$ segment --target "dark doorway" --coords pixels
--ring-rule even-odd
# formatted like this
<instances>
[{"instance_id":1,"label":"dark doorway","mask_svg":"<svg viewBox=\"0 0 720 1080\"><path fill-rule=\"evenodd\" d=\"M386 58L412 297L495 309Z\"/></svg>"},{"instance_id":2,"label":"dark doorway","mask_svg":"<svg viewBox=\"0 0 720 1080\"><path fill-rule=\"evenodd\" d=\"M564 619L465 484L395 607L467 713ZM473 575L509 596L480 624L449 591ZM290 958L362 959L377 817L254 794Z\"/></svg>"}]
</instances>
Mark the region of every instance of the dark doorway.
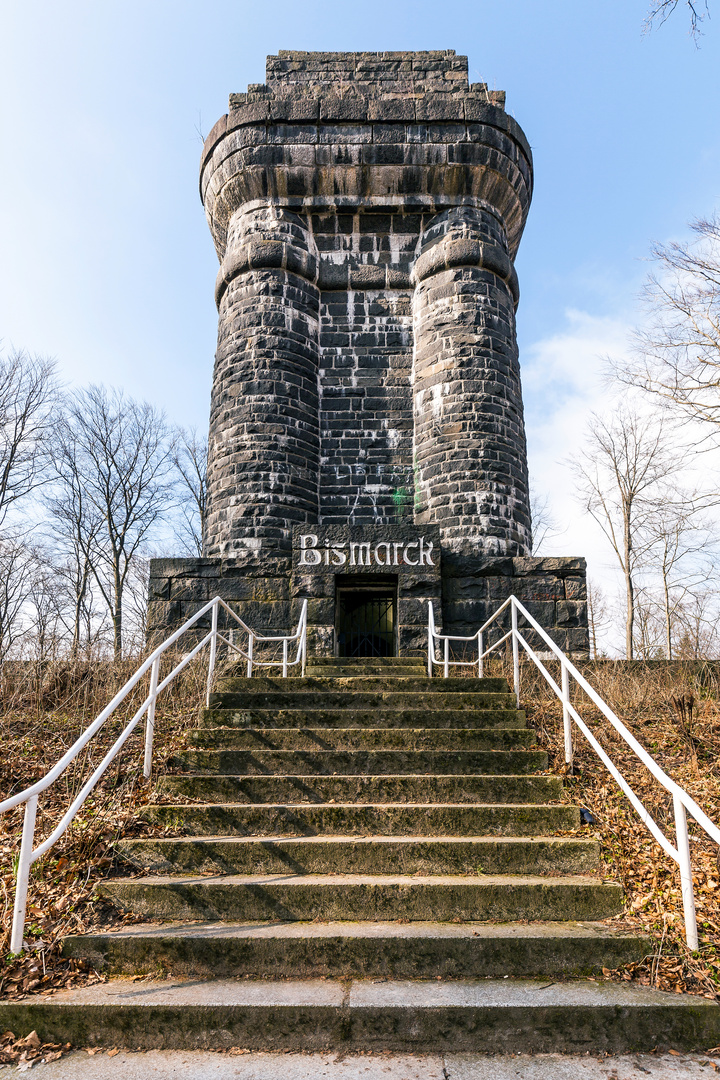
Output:
<instances>
[{"instance_id":1,"label":"dark doorway","mask_svg":"<svg viewBox=\"0 0 720 1080\"><path fill-rule=\"evenodd\" d=\"M337 587L336 624L336 652L339 657L386 657L396 655L396 587L390 586L384 588L375 583L361 584L348 583Z\"/></svg>"}]
</instances>

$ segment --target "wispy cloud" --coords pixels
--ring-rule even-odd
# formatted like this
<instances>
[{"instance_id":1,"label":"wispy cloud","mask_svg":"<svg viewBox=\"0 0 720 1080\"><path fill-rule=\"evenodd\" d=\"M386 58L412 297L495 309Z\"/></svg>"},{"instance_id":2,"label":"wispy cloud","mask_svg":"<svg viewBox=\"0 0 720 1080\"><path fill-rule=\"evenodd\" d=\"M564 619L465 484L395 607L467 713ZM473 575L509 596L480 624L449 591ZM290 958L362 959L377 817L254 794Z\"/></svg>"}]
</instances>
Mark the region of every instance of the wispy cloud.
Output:
<instances>
[{"instance_id":1,"label":"wispy cloud","mask_svg":"<svg viewBox=\"0 0 720 1080\"><path fill-rule=\"evenodd\" d=\"M610 596L616 595L619 582L612 554L599 528L580 507L574 496L574 480L566 462L582 445L591 413L610 411L617 396L617 386L610 385L605 376L605 361L608 356L622 356L627 350L631 326L626 321L594 316L584 311L567 310L563 329L526 347L521 358L531 481L537 493L547 497L552 514L560 531L545 542L544 549L547 554L583 556L587 559L589 576Z\"/></svg>"}]
</instances>

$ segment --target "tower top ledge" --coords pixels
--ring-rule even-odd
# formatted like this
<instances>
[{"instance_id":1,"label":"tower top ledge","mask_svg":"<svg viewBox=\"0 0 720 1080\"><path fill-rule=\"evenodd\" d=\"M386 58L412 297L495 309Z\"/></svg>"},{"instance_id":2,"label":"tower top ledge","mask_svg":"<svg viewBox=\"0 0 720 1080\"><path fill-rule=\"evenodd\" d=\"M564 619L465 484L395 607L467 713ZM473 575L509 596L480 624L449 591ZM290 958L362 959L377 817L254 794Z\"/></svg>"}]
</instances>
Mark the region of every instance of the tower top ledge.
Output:
<instances>
[{"instance_id":1,"label":"tower top ledge","mask_svg":"<svg viewBox=\"0 0 720 1080\"><path fill-rule=\"evenodd\" d=\"M457 56L454 50L375 52L311 52L280 50L277 56L268 56L266 64L266 84L249 84L247 94L230 94L230 110L268 96L306 95L316 97L327 95L391 100L398 98L423 98L429 95L471 95L481 98L488 104L504 108L505 91L488 90L486 83L469 84L467 56Z\"/></svg>"}]
</instances>

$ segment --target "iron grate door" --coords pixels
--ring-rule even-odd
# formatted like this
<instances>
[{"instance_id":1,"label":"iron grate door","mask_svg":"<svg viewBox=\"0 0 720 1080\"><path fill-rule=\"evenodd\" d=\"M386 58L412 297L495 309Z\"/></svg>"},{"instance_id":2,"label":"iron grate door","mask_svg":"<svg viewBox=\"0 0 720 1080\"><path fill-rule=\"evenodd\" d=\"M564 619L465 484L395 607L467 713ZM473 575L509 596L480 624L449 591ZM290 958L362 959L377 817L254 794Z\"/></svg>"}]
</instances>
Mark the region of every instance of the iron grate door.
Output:
<instances>
[{"instance_id":1,"label":"iron grate door","mask_svg":"<svg viewBox=\"0 0 720 1080\"><path fill-rule=\"evenodd\" d=\"M382 657L394 655L394 599L392 595L374 595L363 592L355 593L342 591L338 597L338 625L337 629L338 655L342 657Z\"/></svg>"}]
</instances>

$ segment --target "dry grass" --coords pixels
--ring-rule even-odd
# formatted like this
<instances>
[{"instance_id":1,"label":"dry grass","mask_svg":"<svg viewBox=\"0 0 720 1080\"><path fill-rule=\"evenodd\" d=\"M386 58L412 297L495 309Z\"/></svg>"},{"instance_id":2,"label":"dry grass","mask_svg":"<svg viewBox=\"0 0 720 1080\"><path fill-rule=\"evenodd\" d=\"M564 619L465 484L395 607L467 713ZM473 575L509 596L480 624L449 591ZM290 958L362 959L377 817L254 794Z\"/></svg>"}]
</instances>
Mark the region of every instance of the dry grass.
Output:
<instances>
[{"instance_id":1,"label":"dry grass","mask_svg":"<svg viewBox=\"0 0 720 1080\"><path fill-rule=\"evenodd\" d=\"M20 807L0 816L0 875L2 914L0 921L0 995L16 997L29 992L45 992L102 978L81 962L63 960L59 954L63 936L134 919L132 915L124 918L94 895L97 882L117 871L113 846L119 838L157 832L136 817L142 806L162 799L142 778L144 724L143 720L87 800L67 832L31 870L25 933L27 949L19 959L9 954L15 874L24 809ZM138 658L118 663L48 665L41 673L30 666L16 668L4 681L0 718L0 735L4 752L0 758L0 791L3 799L42 778L114 696L138 666ZM146 677L132 692L98 734L39 801L35 845L48 836L145 697L148 681ZM154 770L164 771L166 761L185 743L188 729L196 725L205 692L206 661L190 663L158 700L156 715ZM168 656L163 665L163 676L178 659Z\"/></svg>"},{"instance_id":2,"label":"dry grass","mask_svg":"<svg viewBox=\"0 0 720 1080\"><path fill-rule=\"evenodd\" d=\"M581 834L598 838L607 874L623 884L626 900L625 913L613 922L618 928L646 932L655 942L645 962L606 976L620 978L663 989L717 997L720 989L720 867L718 846L692 821L690 829L700 947L693 956L685 946L679 869L657 844L581 733L575 729L575 758L571 775L565 768L561 704L535 669L523 664L523 702L541 745L548 749L550 772L565 774L564 800L588 809L595 822L585 826ZM580 664L583 674L661 767L693 797L713 821L720 822L720 707L718 701L718 665L610 662ZM669 839L676 843L672 797L655 780L595 706L579 690L572 698L581 716Z\"/></svg>"}]
</instances>

